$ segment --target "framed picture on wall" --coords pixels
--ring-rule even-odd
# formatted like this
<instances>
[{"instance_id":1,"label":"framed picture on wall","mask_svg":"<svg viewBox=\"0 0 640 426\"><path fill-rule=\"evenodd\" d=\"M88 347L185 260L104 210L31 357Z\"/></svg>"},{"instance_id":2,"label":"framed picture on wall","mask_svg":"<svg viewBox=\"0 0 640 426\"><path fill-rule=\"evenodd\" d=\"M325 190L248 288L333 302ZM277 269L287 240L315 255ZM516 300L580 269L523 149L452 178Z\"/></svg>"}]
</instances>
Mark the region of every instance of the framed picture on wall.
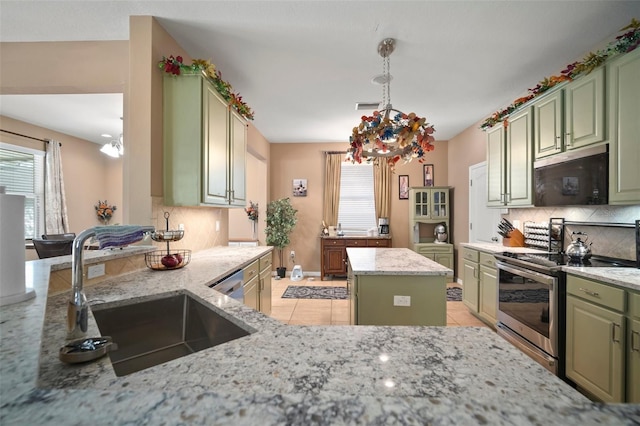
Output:
<instances>
[{"instance_id":1,"label":"framed picture on wall","mask_svg":"<svg viewBox=\"0 0 640 426\"><path fill-rule=\"evenodd\" d=\"M293 196L296 197L306 197L307 195L307 179L293 179Z\"/></svg>"},{"instance_id":2,"label":"framed picture on wall","mask_svg":"<svg viewBox=\"0 0 640 426\"><path fill-rule=\"evenodd\" d=\"M423 167L424 186L426 187L430 187L434 186L434 165L432 164L424 164Z\"/></svg>"},{"instance_id":3,"label":"framed picture on wall","mask_svg":"<svg viewBox=\"0 0 640 426\"><path fill-rule=\"evenodd\" d=\"M399 199L401 200L405 200L409 198L409 176L407 175L399 175Z\"/></svg>"}]
</instances>

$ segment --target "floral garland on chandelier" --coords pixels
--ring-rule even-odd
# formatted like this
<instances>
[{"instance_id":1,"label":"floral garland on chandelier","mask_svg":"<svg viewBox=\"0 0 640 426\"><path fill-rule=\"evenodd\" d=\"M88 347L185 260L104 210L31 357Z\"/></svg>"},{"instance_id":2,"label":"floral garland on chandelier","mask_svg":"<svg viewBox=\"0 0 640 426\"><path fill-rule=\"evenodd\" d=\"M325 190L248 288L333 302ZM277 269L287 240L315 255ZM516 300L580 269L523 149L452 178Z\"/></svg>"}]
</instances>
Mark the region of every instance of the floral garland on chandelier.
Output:
<instances>
[{"instance_id":1,"label":"floral garland on chandelier","mask_svg":"<svg viewBox=\"0 0 640 426\"><path fill-rule=\"evenodd\" d=\"M158 67L162 69L167 73L177 76L181 74L194 74L202 72L206 77L215 87L219 94L246 119L250 120L254 120L254 114L250 107L242 100L242 96L233 92L232 85L222 79L221 72L208 60L198 59L194 59L191 65L184 64L181 56L172 56L167 57L163 56L161 61L158 63Z\"/></svg>"},{"instance_id":2,"label":"floral garland on chandelier","mask_svg":"<svg viewBox=\"0 0 640 426\"><path fill-rule=\"evenodd\" d=\"M640 44L640 21L633 18L630 24L620 30L621 31L631 30L619 36L604 49L589 53L583 60L570 64L562 71L560 75L548 77L539 82L534 88L528 89L529 95L517 99L509 106L503 110L497 111L488 118L481 124L480 128L485 130L503 121L506 126L508 116L522 105L540 95L556 85L566 81L571 81L582 75L586 75L610 59L620 54L630 52L637 48Z\"/></svg>"},{"instance_id":3,"label":"floral garland on chandelier","mask_svg":"<svg viewBox=\"0 0 640 426\"><path fill-rule=\"evenodd\" d=\"M393 111L397 112L393 119L389 118L388 114L383 114L379 111L374 111L373 116L362 116L360 125L353 128L353 132L350 138L350 153L353 161L360 163L364 157L368 162L373 157L364 152L369 144L382 151L392 151L396 145L402 152L388 156L387 160L392 169L400 159L404 159L405 163L417 157L422 163L425 153L436 149L433 145L435 139L432 135L435 131L433 125L426 123L426 119L419 117L414 113L406 114L396 110L388 109L381 112ZM393 145L385 143L385 140L395 140Z\"/></svg>"}]
</instances>

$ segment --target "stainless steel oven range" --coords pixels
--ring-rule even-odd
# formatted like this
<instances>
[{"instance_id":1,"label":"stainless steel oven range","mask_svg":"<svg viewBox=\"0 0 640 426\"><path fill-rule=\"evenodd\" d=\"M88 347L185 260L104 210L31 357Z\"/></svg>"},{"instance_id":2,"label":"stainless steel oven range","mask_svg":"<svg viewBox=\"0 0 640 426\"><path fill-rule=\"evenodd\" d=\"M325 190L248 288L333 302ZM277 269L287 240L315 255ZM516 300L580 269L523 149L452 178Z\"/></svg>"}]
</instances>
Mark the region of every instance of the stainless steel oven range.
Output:
<instances>
[{"instance_id":1,"label":"stainless steel oven range","mask_svg":"<svg viewBox=\"0 0 640 426\"><path fill-rule=\"evenodd\" d=\"M553 373L566 380L565 371L566 274L561 268L565 266L598 267L611 267L616 266L633 267L635 262L602 257L594 257L580 264L571 264L569 258L562 253L531 252L527 253L513 253L507 252L495 254L498 277L498 316L497 332Z\"/></svg>"}]
</instances>

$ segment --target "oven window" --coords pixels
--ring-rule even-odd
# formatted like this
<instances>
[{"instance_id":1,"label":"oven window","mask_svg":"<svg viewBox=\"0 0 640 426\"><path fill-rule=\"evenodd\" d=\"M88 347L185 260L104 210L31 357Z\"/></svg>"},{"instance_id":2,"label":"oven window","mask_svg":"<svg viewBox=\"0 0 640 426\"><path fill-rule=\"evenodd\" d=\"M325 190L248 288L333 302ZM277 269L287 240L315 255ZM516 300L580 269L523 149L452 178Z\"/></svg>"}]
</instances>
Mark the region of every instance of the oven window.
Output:
<instances>
[{"instance_id":1,"label":"oven window","mask_svg":"<svg viewBox=\"0 0 640 426\"><path fill-rule=\"evenodd\" d=\"M501 312L517 320L524 325L534 330L548 339L550 336L550 319L549 315L550 301L550 286L503 270L499 270L499 294L498 307Z\"/></svg>"}]
</instances>

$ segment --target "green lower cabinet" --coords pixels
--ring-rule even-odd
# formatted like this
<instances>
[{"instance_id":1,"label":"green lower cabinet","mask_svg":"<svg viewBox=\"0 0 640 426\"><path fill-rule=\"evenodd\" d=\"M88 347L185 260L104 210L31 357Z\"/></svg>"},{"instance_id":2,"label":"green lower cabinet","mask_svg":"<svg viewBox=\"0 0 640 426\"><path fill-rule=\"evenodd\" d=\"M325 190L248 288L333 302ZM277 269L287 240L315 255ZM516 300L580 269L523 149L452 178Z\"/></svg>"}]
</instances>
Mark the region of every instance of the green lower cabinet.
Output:
<instances>
[{"instance_id":1,"label":"green lower cabinet","mask_svg":"<svg viewBox=\"0 0 640 426\"><path fill-rule=\"evenodd\" d=\"M359 325L413 325L446 326L446 286L447 276L433 276L361 275L352 275L351 279L349 284L353 293L349 296L355 306L352 307L353 323Z\"/></svg>"},{"instance_id":2,"label":"green lower cabinet","mask_svg":"<svg viewBox=\"0 0 640 426\"><path fill-rule=\"evenodd\" d=\"M627 389L627 402L632 403L640 403L640 320L631 320L629 343L628 360Z\"/></svg>"},{"instance_id":3,"label":"green lower cabinet","mask_svg":"<svg viewBox=\"0 0 640 426\"><path fill-rule=\"evenodd\" d=\"M479 299L478 314L487 322L494 326L497 322L497 270L483 265L480 266L479 291Z\"/></svg>"},{"instance_id":4,"label":"green lower cabinet","mask_svg":"<svg viewBox=\"0 0 640 426\"><path fill-rule=\"evenodd\" d=\"M255 276L244 284L244 305L255 310L259 310L259 276Z\"/></svg>"},{"instance_id":5,"label":"green lower cabinet","mask_svg":"<svg viewBox=\"0 0 640 426\"><path fill-rule=\"evenodd\" d=\"M434 261L448 268L453 269L453 244L429 243L413 244L413 250L421 255Z\"/></svg>"},{"instance_id":6,"label":"green lower cabinet","mask_svg":"<svg viewBox=\"0 0 640 426\"><path fill-rule=\"evenodd\" d=\"M624 368L625 364L625 319L623 314L586 301L568 293L567 297L566 352L566 375L580 387L603 402L624 402L625 382Z\"/></svg>"},{"instance_id":7,"label":"green lower cabinet","mask_svg":"<svg viewBox=\"0 0 640 426\"><path fill-rule=\"evenodd\" d=\"M640 403L640 293L629 292L629 330L628 339L627 362L627 402L634 403Z\"/></svg>"},{"instance_id":8,"label":"green lower cabinet","mask_svg":"<svg viewBox=\"0 0 640 426\"><path fill-rule=\"evenodd\" d=\"M478 263L464 260L463 269L463 297L462 295L463 302L469 309L476 313L478 312L479 308L479 267Z\"/></svg>"}]
</instances>

